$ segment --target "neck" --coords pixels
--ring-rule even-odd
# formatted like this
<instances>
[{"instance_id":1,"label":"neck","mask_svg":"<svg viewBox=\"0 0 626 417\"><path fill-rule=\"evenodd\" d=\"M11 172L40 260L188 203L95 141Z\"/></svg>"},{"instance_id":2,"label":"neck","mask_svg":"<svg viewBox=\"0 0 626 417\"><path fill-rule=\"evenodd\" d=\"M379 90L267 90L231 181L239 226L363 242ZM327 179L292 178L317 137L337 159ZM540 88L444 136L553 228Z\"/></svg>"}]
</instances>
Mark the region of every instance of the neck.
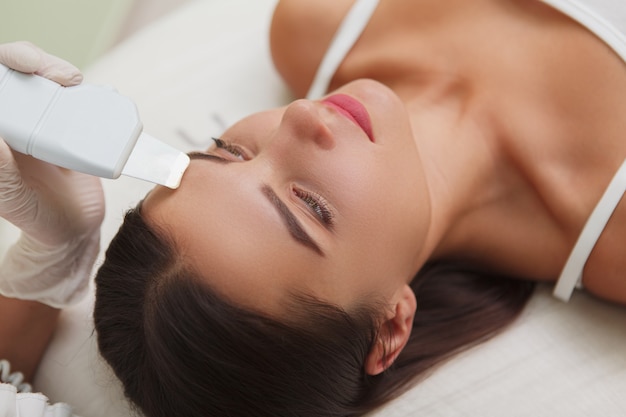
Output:
<instances>
[{"instance_id":1,"label":"neck","mask_svg":"<svg viewBox=\"0 0 626 417\"><path fill-rule=\"evenodd\" d=\"M431 200L431 218L429 231L424 249L421 253L418 265L430 260L454 258L477 237L472 232L492 204L502 196L502 181L505 158L498 145L497 134L491 111L485 100L469 82L442 74L396 86L395 91L405 101L411 122L414 136L424 170Z\"/></svg>"}]
</instances>

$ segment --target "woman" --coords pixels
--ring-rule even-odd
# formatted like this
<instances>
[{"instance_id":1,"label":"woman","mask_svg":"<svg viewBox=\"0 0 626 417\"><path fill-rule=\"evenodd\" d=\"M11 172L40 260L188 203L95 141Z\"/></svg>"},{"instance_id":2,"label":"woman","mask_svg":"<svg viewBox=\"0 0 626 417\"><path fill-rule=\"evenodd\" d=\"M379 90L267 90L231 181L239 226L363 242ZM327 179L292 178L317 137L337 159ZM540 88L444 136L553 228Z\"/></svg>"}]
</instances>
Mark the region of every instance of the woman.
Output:
<instances>
[{"instance_id":1,"label":"woman","mask_svg":"<svg viewBox=\"0 0 626 417\"><path fill-rule=\"evenodd\" d=\"M532 285L505 277L552 281L558 277L586 221L626 155L620 120L626 83L621 60L592 33L546 5L535 2L386 2L381 2L358 41L333 75L331 95L318 102L303 101L246 118L228 130L208 153L197 153L178 191L154 189L139 208L128 215L99 272L95 317L101 351L123 382L128 396L148 415L353 415L363 413L398 394L404 385L462 347L487 337L514 318L528 297ZM282 1L277 8L272 30L274 62L297 94L306 92L333 34L352 2L305 5ZM624 226L624 207L618 206L586 264L583 283L587 290L611 301L625 302L618 249Z\"/></svg>"},{"instance_id":2,"label":"woman","mask_svg":"<svg viewBox=\"0 0 626 417\"><path fill-rule=\"evenodd\" d=\"M519 276L532 281L556 281L585 223L626 156L623 138L626 80L622 60L595 35L557 10L539 2L385 1L376 7L365 29L332 76L328 95L319 101L297 101L286 107L252 115L229 128L210 151L195 154L179 190L154 189L128 218L112 244L97 278L98 291L95 317L101 351L125 385L127 394L148 415L359 415L384 402L450 354L495 332L515 317L530 294L530 284L506 278ZM273 58L280 73L298 95L306 94L334 34L354 2L306 4L284 1L276 8L271 35ZM620 203L587 261L582 282L588 291L610 301L626 302L626 284L620 273L626 210Z\"/></svg>"}]
</instances>

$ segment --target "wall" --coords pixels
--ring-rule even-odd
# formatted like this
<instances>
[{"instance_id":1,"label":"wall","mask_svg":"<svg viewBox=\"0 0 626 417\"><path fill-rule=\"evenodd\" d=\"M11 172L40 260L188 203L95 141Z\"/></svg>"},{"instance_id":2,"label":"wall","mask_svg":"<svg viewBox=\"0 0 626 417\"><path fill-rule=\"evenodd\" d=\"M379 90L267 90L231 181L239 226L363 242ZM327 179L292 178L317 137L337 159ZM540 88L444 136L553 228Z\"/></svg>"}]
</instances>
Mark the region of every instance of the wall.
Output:
<instances>
[{"instance_id":1,"label":"wall","mask_svg":"<svg viewBox=\"0 0 626 417\"><path fill-rule=\"evenodd\" d=\"M51 53L60 56L82 68L95 59L113 44L134 3L132 0L0 0L0 43L16 40L29 40Z\"/></svg>"}]
</instances>

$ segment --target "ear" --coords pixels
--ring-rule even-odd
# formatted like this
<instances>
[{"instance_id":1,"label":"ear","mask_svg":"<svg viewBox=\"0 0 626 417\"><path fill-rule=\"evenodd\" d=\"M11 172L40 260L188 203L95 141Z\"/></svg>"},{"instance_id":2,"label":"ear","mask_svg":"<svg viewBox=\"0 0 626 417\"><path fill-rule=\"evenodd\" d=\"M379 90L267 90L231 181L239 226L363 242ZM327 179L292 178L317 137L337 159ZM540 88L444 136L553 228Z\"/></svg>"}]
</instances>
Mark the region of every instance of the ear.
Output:
<instances>
[{"instance_id":1,"label":"ear","mask_svg":"<svg viewBox=\"0 0 626 417\"><path fill-rule=\"evenodd\" d=\"M364 365L367 375L378 375L388 368L395 360L408 342L410 336L416 309L416 300L414 292L406 283L394 296L392 300L392 307L389 313L385 319L381 324L378 340L369 352Z\"/></svg>"}]
</instances>

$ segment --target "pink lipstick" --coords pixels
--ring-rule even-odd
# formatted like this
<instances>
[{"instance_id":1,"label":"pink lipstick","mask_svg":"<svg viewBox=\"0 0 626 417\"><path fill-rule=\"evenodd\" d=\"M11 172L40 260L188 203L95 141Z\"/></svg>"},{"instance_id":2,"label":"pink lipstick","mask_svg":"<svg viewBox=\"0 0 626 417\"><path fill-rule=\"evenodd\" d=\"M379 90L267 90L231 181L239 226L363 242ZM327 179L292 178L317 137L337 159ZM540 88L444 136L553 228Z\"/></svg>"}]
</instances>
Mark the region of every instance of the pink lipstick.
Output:
<instances>
[{"instance_id":1,"label":"pink lipstick","mask_svg":"<svg viewBox=\"0 0 626 417\"><path fill-rule=\"evenodd\" d=\"M356 99L346 94L334 94L321 101L327 105L334 108L346 117L351 120L361 128L372 142L375 142L372 130L371 121L368 113L365 107Z\"/></svg>"}]
</instances>

